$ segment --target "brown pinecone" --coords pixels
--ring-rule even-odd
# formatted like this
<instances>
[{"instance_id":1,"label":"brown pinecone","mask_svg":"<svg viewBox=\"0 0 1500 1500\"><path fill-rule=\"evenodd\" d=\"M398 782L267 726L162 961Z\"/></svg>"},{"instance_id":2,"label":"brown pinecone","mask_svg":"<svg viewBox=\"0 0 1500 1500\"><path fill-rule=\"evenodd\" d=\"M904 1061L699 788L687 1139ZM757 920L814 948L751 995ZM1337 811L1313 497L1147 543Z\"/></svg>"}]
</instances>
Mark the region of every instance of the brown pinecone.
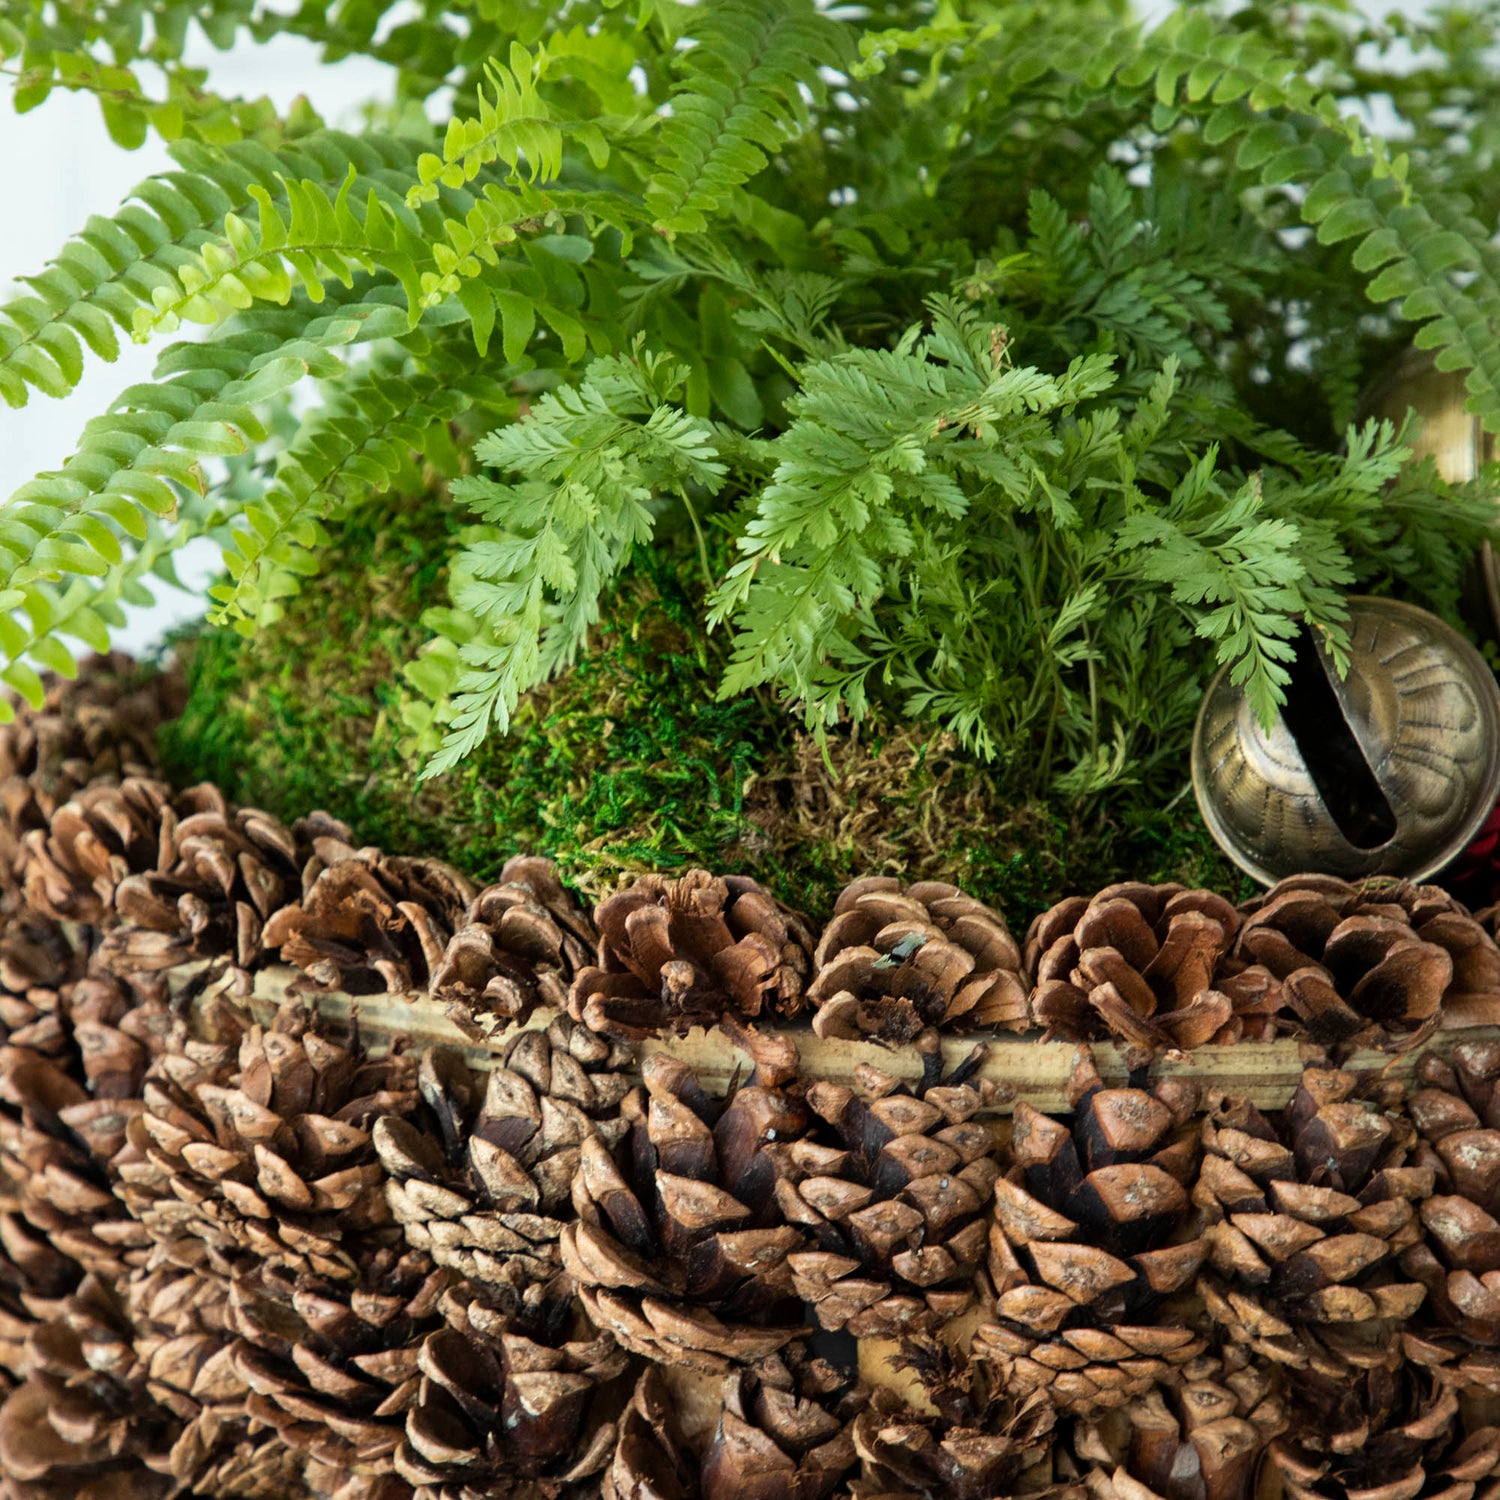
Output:
<instances>
[{"instance_id":1,"label":"brown pinecone","mask_svg":"<svg viewBox=\"0 0 1500 1500\"><path fill-rule=\"evenodd\" d=\"M868 1098L845 1086L821 1081L806 1087L805 1098L814 1118L805 1134L774 1151L781 1177L775 1191L781 1214L813 1243L788 1257L794 1284L825 1330L844 1330L856 1337L895 1338L937 1328L973 1307L977 1274L984 1260L991 1193L1000 1170L996 1136L974 1116L994 1100L994 1084L968 1082L983 1058L981 1048L943 1080L937 1035L928 1031L920 1042L926 1071L915 1092L880 1070L862 1065L855 1076Z\"/></svg>"},{"instance_id":2,"label":"brown pinecone","mask_svg":"<svg viewBox=\"0 0 1500 1500\"><path fill-rule=\"evenodd\" d=\"M15 917L0 922L0 1037L10 1045L45 1056L86 1087L94 1099L138 1099L147 1066L163 1049L179 1024L170 1011L165 983L156 975L131 976L128 981L105 970L98 959L72 947L56 920Z\"/></svg>"},{"instance_id":3,"label":"brown pinecone","mask_svg":"<svg viewBox=\"0 0 1500 1500\"><path fill-rule=\"evenodd\" d=\"M598 904L593 917L600 934L597 965L583 969L573 981L568 1000L570 1014L591 1028L624 1040L639 1040L667 1029L685 1031L694 1025L714 1025L724 1014L754 1017L766 1009L786 1017L801 1010L812 963L813 940L803 918L775 900L752 879L693 870L678 879L652 873Z\"/></svg>"},{"instance_id":4,"label":"brown pinecone","mask_svg":"<svg viewBox=\"0 0 1500 1500\"><path fill-rule=\"evenodd\" d=\"M391 1115L375 1122L374 1145L389 1176L387 1199L410 1244L469 1278L519 1295L529 1285L549 1280L561 1266L558 1244L584 1140L596 1136L612 1152L629 1128L619 1109L632 1084L617 1070L631 1061L628 1052L562 1015L544 1031L523 1031L513 1037L489 1074L475 1077L455 1055L428 1052L417 1075L434 1120L429 1127Z\"/></svg>"},{"instance_id":5,"label":"brown pinecone","mask_svg":"<svg viewBox=\"0 0 1500 1500\"><path fill-rule=\"evenodd\" d=\"M70 1060L71 1031L64 1014L63 991L82 974L86 959L68 940L59 922L22 910L0 921L0 1038L17 1047L25 1047L67 1065Z\"/></svg>"},{"instance_id":6,"label":"brown pinecone","mask_svg":"<svg viewBox=\"0 0 1500 1500\"><path fill-rule=\"evenodd\" d=\"M0 728L0 892L9 900L20 892L24 860L22 841L27 832L45 827L58 807L93 782L153 775L156 765L155 739L160 724L180 713L185 693L181 671L143 671L121 653L86 658L73 681L48 674L42 710L18 704L15 719Z\"/></svg>"},{"instance_id":7,"label":"brown pinecone","mask_svg":"<svg viewBox=\"0 0 1500 1500\"><path fill-rule=\"evenodd\" d=\"M95 960L83 977L66 987L61 998L65 1025L79 1060L77 1069L95 1099L139 1100L149 1065L169 1048L183 1023L173 1014L164 976L153 973L119 976L107 971Z\"/></svg>"},{"instance_id":8,"label":"brown pinecone","mask_svg":"<svg viewBox=\"0 0 1500 1500\"><path fill-rule=\"evenodd\" d=\"M266 948L279 948L282 960L301 969L312 986L358 994L381 992L400 994L427 989L432 975L440 969L451 933L462 923L476 892L472 882L458 870L438 860L388 856L373 847L354 849L347 829L321 814L305 830L315 853L302 869L300 898L282 906L267 920L260 939Z\"/></svg>"},{"instance_id":9,"label":"brown pinecone","mask_svg":"<svg viewBox=\"0 0 1500 1500\"><path fill-rule=\"evenodd\" d=\"M111 1190L111 1169L124 1148L129 1123L142 1109L139 1100L91 1100L84 1088L49 1060L24 1048L0 1047L0 1266L0 1286L11 1300L10 1316L49 1316L56 1301L72 1292L85 1273L95 1273L113 1284L132 1262L141 1258L149 1239L144 1229L129 1218Z\"/></svg>"},{"instance_id":10,"label":"brown pinecone","mask_svg":"<svg viewBox=\"0 0 1500 1500\"><path fill-rule=\"evenodd\" d=\"M327 1038L306 1013L287 1005L269 1028L251 1027L235 1047L182 1041L162 1056L144 1085L144 1111L129 1122L129 1149L117 1163L118 1193L132 1214L160 1242L196 1235L209 1247L214 1268L228 1272L246 1262L305 1269L337 1281L354 1277L356 1255L371 1234L382 1244L400 1239L385 1198L385 1180L370 1134L380 1116L409 1114L417 1107L416 1060L395 1052L380 1060L367 1059L355 1038L342 1043Z\"/></svg>"},{"instance_id":11,"label":"brown pinecone","mask_svg":"<svg viewBox=\"0 0 1500 1500\"><path fill-rule=\"evenodd\" d=\"M642 1074L648 1099L633 1090L621 1108L631 1132L614 1155L597 1133L584 1140L572 1193L577 1220L564 1225L560 1239L561 1256L591 1319L636 1354L717 1374L772 1353L799 1334L801 1307L786 1256L805 1242L802 1233L784 1222L777 1201L778 1156L771 1145L800 1139L810 1116L805 1102L784 1088L781 1076L744 1086L722 1107L708 1096L687 1065L659 1053L643 1060Z\"/></svg>"},{"instance_id":12,"label":"brown pinecone","mask_svg":"<svg viewBox=\"0 0 1500 1500\"><path fill-rule=\"evenodd\" d=\"M632 1397L616 1423L617 1435L615 1448L601 1479L600 1500L699 1500L697 1464L679 1432L674 1409L658 1366L649 1363L639 1376Z\"/></svg>"},{"instance_id":13,"label":"brown pinecone","mask_svg":"<svg viewBox=\"0 0 1500 1500\"><path fill-rule=\"evenodd\" d=\"M573 1311L569 1299L543 1296L504 1320L479 1303L470 1302L448 1327L430 1333L415 1352L421 1379L406 1411L404 1438L394 1457L395 1472L415 1489L416 1500L488 1500L501 1494L512 1500L551 1500L600 1475L616 1451L617 1427L604 1416L609 1388L630 1369L629 1357L606 1335L568 1336Z\"/></svg>"},{"instance_id":14,"label":"brown pinecone","mask_svg":"<svg viewBox=\"0 0 1500 1500\"><path fill-rule=\"evenodd\" d=\"M1023 1474L1049 1458L1057 1409L1038 1392L1013 1399L1003 1386L988 1386L965 1372L947 1386L954 1396L954 1410L929 1417L903 1407L900 1397L887 1388L877 1388L863 1411L853 1421L851 1435L863 1468L849 1491L853 1500L990 1500L1019 1492ZM924 1382L939 1389L937 1379Z\"/></svg>"},{"instance_id":15,"label":"brown pinecone","mask_svg":"<svg viewBox=\"0 0 1500 1500\"><path fill-rule=\"evenodd\" d=\"M107 780L92 783L55 808L45 826L28 831L23 837L25 898L32 911L60 919L103 925L112 911L116 888L128 875L156 869L160 851L160 833L165 810L175 802L193 808L199 798L211 804L222 801L214 789L203 787L174 796L167 784L149 778L128 777L116 784Z\"/></svg>"},{"instance_id":16,"label":"brown pinecone","mask_svg":"<svg viewBox=\"0 0 1500 1500\"><path fill-rule=\"evenodd\" d=\"M1267 1444L1286 1428L1287 1416L1273 1370L1241 1350L1229 1350L1224 1358L1202 1357L1183 1367L1181 1384L1157 1388L1092 1422L1078 1421L1063 1469L1079 1466L1090 1494L1100 1500L1164 1500L1170 1497L1192 1497L1196 1500L1253 1500Z\"/></svg>"},{"instance_id":17,"label":"brown pinecone","mask_svg":"<svg viewBox=\"0 0 1500 1500\"><path fill-rule=\"evenodd\" d=\"M1235 956L1268 971L1280 985L1287 1009L1298 1018L1307 1035L1321 1045L1410 1045L1438 1024L1441 1009L1443 1024L1489 1019L1500 984L1500 949L1464 908L1440 888L1375 878L1355 885L1330 876L1293 876L1245 905Z\"/></svg>"},{"instance_id":18,"label":"brown pinecone","mask_svg":"<svg viewBox=\"0 0 1500 1500\"><path fill-rule=\"evenodd\" d=\"M442 1299L453 1277L413 1252L378 1250L362 1257L351 1276L335 1281L262 1263L235 1275L229 1283L226 1320L232 1340L223 1352L211 1351L204 1368L227 1395L241 1387L252 1436L264 1440L274 1435L305 1458L309 1487L316 1493L333 1493L350 1474L368 1480L391 1476L408 1413L418 1398L423 1340L443 1325Z\"/></svg>"},{"instance_id":19,"label":"brown pinecone","mask_svg":"<svg viewBox=\"0 0 1500 1500\"><path fill-rule=\"evenodd\" d=\"M1500 1428L1482 1426L1465 1434L1456 1392L1392 1352L1388 1362L1340 1380L1294 1379L1287 1396L1292 1428L1271 1443L1268 1458L1289 1500L1468 1500L1472 1495L1493 1495L1500 1470Z\"/></svg>"},{"instance_id":20,"label":"brown pinecone","mask_svg":"<svg viewBox=\"0 0 1500 1500\"><path fill-rule=\"evenodd\" d=\"M254 808L230 809L216 788L202 785L160 808L156 856L149 866L118 880L111 903L118 922L102 939L100 958L104 965L120 973L154 972L175 967L196 958L223 958L244 972L269 958L262 934L265 922L298 893L304 844L276 819Z\"/></svg>"},{"instance_id":21,"label":"brown pinecone","mask_svg":"<svg viewBox=\"0 0 1500 1500\"><path fill-rule=\"evenodd\" d=\"M1221 1100L1202 1124L1204 1154L1194 1198L1211 1222L1204 1236L1211 1271L1199 1281L1209 1314L1227 1335L1275 1362L1333 1373L1364 1359L1362 1323L1410 1319L1423 1301L1423 1287L1401 1276L1398 1257L1422 1236L1417 1206L1433 1192L1433 1168L1410 1164L1413 1132L1405 1118L1359 1096L1359 1080L1348 1071L1308 1067L1288 1108L1268 1118L1245 1100Z\"/></svg>"},{"instance_id":22,"label":"brown pinecone","mask_svg":"<svg viewBox=\"0 0 1500 1500\"><path fill-rule=\"evenodd\" d=\"M1411 1356L1438 1368L1440 1377L1500 1390L1500 1089L1500 1043L1474 1042L1457 1044L1446 1059L1430 1052L1417 1063L1416 1087L1406 1105L1420 1137L1415 1161L1434 1169L1436 1191L1420 1205L1424 1237L1402 1254L1402 1269L1428 1289L1420 1326L1406 1329L1406 1345Z\"/></svg>"},{"instance_id":23,"label":"brown pinecone","mask_svg":"<svg viewBox=\"0 0 1500 1500\"><path fill-rule=\"evenodd\" d=\"M90 1275L47 1322L36 1325L26 1342L22 1383L0 1404L0 1496L13 1500L163 1500L179 1491L170 1472L170 1452L178 1428L170 1413L157 1406L145 1392L145 1373L132 1348L132 1331L117 1300L102 1281Z\"/></svg>"},{"instance_id":24,"label":"brown pinecone","mask_svg":"<svg viewBox=\"0 0 1500 1500\"><path fill-rule=\"evenodd\" d=\"M137 1266L115 1288L131 1333L139 1387L160 1410L175 1419L175 1434L165 1466L176 1482L204 1500L289 1500L307 1493L303 1478L306 1458L263 1429L254 1432L246 1404L251 1389L234 1368L230 1284L207 1268L207 1251L202 1242L189 1238L170 1246L152 1245L145 1264Z\"/></svg>"},{"instance_id":25,"label":"brown pinecone","mask_svg":"<svg viewBox=\"0 0 1500 1500\"><path fill-rule=\"evenodd\" d=\"M1035 985L1031 1000L1032 1018L1052 1037L1080 1040L1112 1035L1136 1049L1151 1053L1243 1039L1269 1039L1274 1033L1278 996L1253 982L1222 982L1218 972L1239 928L1240 918L1229 901L1209 891L1127 882L1105 888L1091 899L1067 898L1036 918L1026 936L1026 963Z\"/></svg>"},{"instance_id":26,"label":"brown pinecone","mask_svg":"<svg viewBox=\"0 0 1500 1500\"><path fill-rule=\"evenodd\" d=\"M858 1459L849 1428L868 1395L825 1360L809 1357L799 1345L725 1376L719 1422L702 1461L701 1500L829 1500Z\"/></svg>"},{"instance_id":27,"label":"brown pinecone","mask_svg":"<svg viewBox=\"0 0 1500 1500\"><path fill-rule=\"evenodd\" d=\"M840 895L813 957L817 969L806 998L816 1009L812 1024L817 1035L906 1043L925 1028L998 1027L1024 1031L1029 1024L1028 987L1021 975L1021 954L1001 915L948 884L922 881L904 890L895 878L872 876L851 883Z\"/></svg>"},{"instance_id":28,"label":"brown pinecone","mask_svg":"<svg viewBox=\"0 0 1500 1500\"><path fill-rule=\"evenodd\" d=\"M1086 1045L1077 1052L1070 1082L1073 1116L1054 1120L1020 1101L1014 1110L1011 1171L997 1182L988 1264L995 1291L994 1321L975 1334L974 1357L994 1362L1015 1391L1040 1391L1064 1410L1087 1412L1122 1404L1168 1379L1204 1350L1204 1341L1178 1319L1157 1313L1160 1303L1191 1286L1207 1251L1191 1209L1190 1190L1198 1166L1195 1089L1166 1080L1154 1090L1104 1088Z\"/></svg>"},{"instance_id":29,"label":"brown pinecone","mask_svg":"<svg viewBox=\"0 0 1500 1500\"><path fill-rule=\"evenodd\" d=\"M565 1009L569 985L578 972L589 964L599 938L589 918L559 880L550 860L520 855L503 866L499 883L487 887L475 896L431 978L431 995L448 1003L448 1015L477 1041L508 1023L524 1023L539 1006Z\"/></svg>"}]
</instances>

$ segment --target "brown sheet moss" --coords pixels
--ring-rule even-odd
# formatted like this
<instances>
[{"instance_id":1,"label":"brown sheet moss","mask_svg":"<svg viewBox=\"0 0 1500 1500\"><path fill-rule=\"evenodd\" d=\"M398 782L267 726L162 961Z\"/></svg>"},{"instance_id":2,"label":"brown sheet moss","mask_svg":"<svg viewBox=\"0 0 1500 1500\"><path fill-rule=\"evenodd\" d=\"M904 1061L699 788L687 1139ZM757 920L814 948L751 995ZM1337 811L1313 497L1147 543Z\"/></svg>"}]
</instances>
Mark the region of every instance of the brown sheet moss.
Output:
<instances>
[{"instance_id":1,"label":"brown sheet moss","mask_svg":"<svg viewBox=\"0 0 1500 1500\"><path fill-rule=\"evenodd\" d=\"M1120 878L1179 879L1232 891L1242 884L1203 831L1188 795L1166 808L1119 803L1083 813L1065 806L1014 805L989 772L959 752L949 737L870 723L819 748L769 699L715 700L722 643L699 633L696 560L661 554L638 556L586 655L570 673L524 700L512 732L448 775L420 784L399 711L407 689L399 670L426 638L419 614L443 599L447 527L433 509L394 502L360 513L340 527L324 573L310 582L274 629L252 639L201 626L176 642L190 684L187 710L162 736L167 767L179 779L213 779L233 798L291 818L319 806L350 822L360 839L397 852L441 854L484 881L518 849L550 853L571 883L589 895L608 890L627 872L703 865L752 874L813 915L826 914L840 885L871 870L956 880L1019 923L1063 892L1093 889Z\"/></svg>"}]
</instances>

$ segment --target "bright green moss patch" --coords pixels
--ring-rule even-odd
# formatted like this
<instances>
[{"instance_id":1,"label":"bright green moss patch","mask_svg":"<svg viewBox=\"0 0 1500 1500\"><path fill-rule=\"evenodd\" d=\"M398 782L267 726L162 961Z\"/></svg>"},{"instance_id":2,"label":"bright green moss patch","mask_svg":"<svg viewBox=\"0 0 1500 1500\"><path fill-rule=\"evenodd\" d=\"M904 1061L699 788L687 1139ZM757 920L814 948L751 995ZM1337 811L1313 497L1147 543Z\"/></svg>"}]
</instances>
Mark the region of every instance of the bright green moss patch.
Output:
<instances>
[{"instance_id":1,"label":"bright green moss patch","mask_svg":"<svg viewBox=\"0 0 1500 1500\"><path fill-rule=\"evenodd\" d=\"M1017 926L1058 896L1127 878L1176 879L1235 892L1242 882L1214 848L1186 794L1172 808L1134 807L1122 799L1084 825L1067 807L1012 806L992 777L937 733L870 730L831 743L826 758L770 699L715 700L722 642L701 636L696 557L642 556L614 595L589 652L571 672L524 701L511 736L491 740L457 771L420 783L400 717L406 689L400 669L427 637L419 614L442 599L446 528L431 520L434 508L392 505L361 514L338 529L331 570L309 583L272 634L246 641L229 631L200 628L177 643L188 670L189 706L163 736L167 768L178 780L212 779L232 798L292 819L318 806L350 822L360 840L397 852L439 855L486 881L517 850L548 852L585 894L606 890L626 871L704 866L752 874L815 916L827 913L840 885L869 871L952 879L1002 908Z\"/></svg>"}]
</instances>

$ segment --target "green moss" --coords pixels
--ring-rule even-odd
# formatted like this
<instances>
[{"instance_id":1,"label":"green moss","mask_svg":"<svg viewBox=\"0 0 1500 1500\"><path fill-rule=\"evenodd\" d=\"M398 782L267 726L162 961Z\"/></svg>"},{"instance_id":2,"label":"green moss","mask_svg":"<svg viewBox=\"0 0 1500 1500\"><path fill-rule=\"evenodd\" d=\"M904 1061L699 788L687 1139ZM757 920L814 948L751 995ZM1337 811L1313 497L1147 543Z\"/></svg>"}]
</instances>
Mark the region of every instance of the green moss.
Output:
<instances>
[{"instance_id":1,"label":"green moss","mask_svg":"<svg viewBox=\"0 0 1500 1500\"><path fill-rule=\"evenodd\" d=\"M440 855L485 881L520 849L549 853L574 885L590 895L611 887L624 872L704 866L752 874L813 915L825 914L843 883L872 871L954 879L1021 925L1060 895L1127 879L1175 879L1234 892L1244 885L1203 830L1189 795L1164 808L1120 804L1085 820L1067 806L1016 806L985 769L962 756L947 737L868 725L819 751L775 704L758 698L717 703L721 642L700 635L697 559L662 553L642 555L612 598L589 652L569 674L524 701L509 737L491 739L471 763L426 783L403 747L401 666L426 639L419 614L442 599L449 532L438 507L390 502L342 525L325 572L292 601L276 630L251 640L202 626L175 643L188 671L187 711L162 734L166 766L176 779L216 781L230 797L292 819L318 806L350 822L360 840L395 851Z\"/></svg>"}]
</instances>

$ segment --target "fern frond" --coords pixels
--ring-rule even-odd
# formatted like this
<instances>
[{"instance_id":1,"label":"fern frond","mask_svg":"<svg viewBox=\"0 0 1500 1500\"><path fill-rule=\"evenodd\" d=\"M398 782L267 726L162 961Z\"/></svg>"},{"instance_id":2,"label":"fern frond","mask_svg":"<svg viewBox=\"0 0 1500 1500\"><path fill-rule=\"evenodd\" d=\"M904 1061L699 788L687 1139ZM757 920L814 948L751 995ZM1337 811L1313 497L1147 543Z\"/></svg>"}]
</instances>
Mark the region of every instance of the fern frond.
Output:
<instances>
[{"instance_id":1,"label":"fern frond","mask_svg":"<svg viewBox=\"0 0 1500 1500\"><path fill-rule=\"evenodd\" d=\"M1129 25L1105 37L1089 31L1071 42L1052 31L1034 47L1007 48L1003 38L996 42L996 91L1035 86L1040 78L1062 87L1075 111L1090 108L1107 91L1121 101L1153 100L1152 127L1161 134L1186 117L1198 119L1206 146L1232 153L1236 173L1248 183L1291 190L1301 215L1325 245L1353 239L1352 260L1374 302L1397 302L1402 319L1418 324L1417 345L1436 350L1440 368L1468 370L1469 407L1491 431L1500 433L1500 255L1464 200L1430 186L1422 169L1391 148L1269 41L1254 32L1227 29L1204 8L1180 8L1152 31ZM982 52L985 27L976 24L970 33Z\"/></svg>"},{"instance_id":2,"label":"fern frond","mask_svg":"<svg viewBox=\"0 0 1500 1500\"><path fill-rule=\"evenodd\" d=\"M412 207L436 199L439 184L456 188L474 180L483 169L500 159L517 175L523 170L529 181L553 181L562 170L563 136L535 85L544 54L534 56L517 42L510 48L509 67L491 59L484 69L493 91L493 97L478 89L478 113L471 117L453 116L448 125L441 155L423 152L418 162L418 182L410 188L408 200Z\"/></svg>"},{"instance_id":3,"label":"fern frond","mask_svg":"<svg viewBox=\"0 0 1500 1500\"><path fill-rule=\"evenodd\" d=\"M284 218L271 194L257 184L247 189L260 210L256 226L231 213L225 220L225 241L212 240L175 272L171 285L154 289L151 309L139 309L134 319L136 338L176 329L183 320L214 325L260 301L286 305L298 285L313 304L323 300L325 280L352 287L355 271L389 273L405 290L412 326L418 319L421 299L419 266L427 259L424 245L397 210L384 204L375 186L369 186L362 216L350 203L358 175L352 164L339 190L332 199L323 185L311 180L284 183L287 214Z\"/></svg>"},{"instance_id":4,"label":"fern frond","mask_svg":"<svg viewBox=\"0 0 1500 1500\"><path fill-rule=\"evenodd\" d=\"M107 362L119 357L119 332L131 333L138 310L151 307L154 293L174 286L174 273L216 237L226 215L245 212L253 203L251 189L258 188L285 204L284 179L317 181L336 187L352 166L362 174L387 183L402 182L417 152L409 142L376 136L361 139L326 130L273 151L252 142L236 142L213 150L193 142L179 142L172 151L179 168L147 179L134 188L114 217L93 216L43 272L23 279L29 291L0 307L0 396L12 407L24 406L33 388L50 396L63 397L76 386L88 351Z\"/></svg>"},{"instance_id":5,"label":"fern frond","mask_svg":"<svg viewBox=\"0 0 1500 1500\"><path fill-rule=\"evenodd\" d=\"M646 354L639 344L631 355L595 360L579 384L541 397L526 420L498 429L475 447L480 460L520 476L508 484L473 475L455 482L452 494L494 528L467 546L456 561L452 600L461 616L478 623L458 652L462 665L442 747L423 771L434 776L469 754L494 727L504 733L521 694L571 664L598 615L600 594L636 544L650 542L661 497L717 490L725 477L712 428L673 405L685 373L671 361Z\"/></svg>"},{"instance_id":6,"label":"fern frond","mask_svg":"<svg viewBox=\"0 0 1500 1500\"><path fill-rule=\"evenodd\" d=\"M122 605L149 606L155 601L147 580L154 575L174 585L177 581L171 567L172 557L190 541L216 532L225 519L226 505L210 497L198 497L183 506L169 529L152 520L136 549L97 577L74 576L56 583L39 580L0 593L0 679L35 707L41 707L43 688L39 672L52 671L70 679L76 673L78 653L69 642L77 641L85 652L107 652L112 632L127 623ZM13 707L0 697L0 724L11 721Z\"/></svg>"},{"instance_id":7,"label":"fern frond","mask_svg":"<svg viewBox=\"0 0 1500 1500\"><path fill-rule=\"evenodd\" d=\"M851 68L855 54L849 29L805 0L730 0L698 9L688 26L696 44L682 56L683 82L670 97L670 116L662 123L656 140L657 170L645 188L645 200L660 233L700 233L731 193L763 169L769 157L805 130L809 117L808 99L821 102L828 92L820 68Z\"/></svg>"},{"instance_id":8,"label":"fern frond","mask_svg":"<svg viewBox=\"0 0 1500 1500\"><path fill-rule=\"evenodd\" d=\"M155 382L127 388L109 412L87 423L77 451L59 470L42 474L20 488L0 510L0 589L76 574L102 576L123 560L130 544L146 539L151 517L173 517L182 498L207 495L210 487L203 459L246 453L268 435L256 407L309 375L327 378L344 369L331 349L405 331L407 315L399 306L367 296L318 315L303 298L286 310L263 310L239 321L211 344L179 344L164 351Z\"/></svg>"},{"instance_id":9,"label":"fern frond","mask_svg":"<svg viewBox=\"0 0 1500 1500\"><path fill-rule=\"evenodd\" d=\"M1302 220L1316 228L1322 244L1354 240L1353 267L1368 278L1367 295L1375 302L1397 302L1401 318L1418 325L1415 343L1436 351L1439 368L1468 371L1469 407L1491 432L1500 432L1500 258L1486 229L1469 215L1467 203L1428 187L1406 156L1395 156L1327 91L1321 91L1261 38L1220 29L1205 11L1178 12L1143 41L1138 56L1117 70L1119 84L1152 88L1162 107L1202 115L1205 140L1220 147L1238 139L1235 160L1239 171L1256 174L1262 186L1298 187ZM1091 75L1096 81L1116 70L1104 63Z\"/></svg>"},{"instance_id":10,"label":"fern frond","mask_svg":"<svg viewBox=\"0 0 1500 1500\"><path fill-rule=\"evenodd\" d=\"M343 500L383 493L426 448L435 428L453 420L479 401L492 408L505 405L504 370L490 369L466 335L427 350L415 369L405 350L385 351L352 378L328 387L325 404L314 411L278 458L272 482L260 498L248 504L224 551L228 581L209 590L217 606L209 618L248 634L278 618L283 603L317 567L314 550L328 540L321 524Z\"/></svg>"},{"instance_id":11,"label":"fern frond","mask_svg":"<svg viewBox=\"0 0 1500 1500\"><path fill-rule=\"evenodd\" d=\"M0 21L0 62L19 61L14 94L16 112L23 113L41 104L55 88L96 95L111 140L129 150L140 146L151 129L169 144L185 135L221 145L254 135L280 137L280 122L270 100L243 101L223 98L205 87L205 70L185 66L181 58L189 24L194 21L222 48L253 21L256 0L208 0L201 5L172 0L114 0L105 6L15 4ZM145 62L166 81L165 97L152 97L143 85L135 65ZM297 113L311 115L304 101Z\"/></svg>"},{"instance_id":12,"label":"fern frond","mask_svg":"<svg viewBox=\"0 0 1500 1500\"><path fill-rule=\"evenodd\" d=\"M442 189L452 196L498 161L507 168L502 181L487 181L459 217L450 213L428 237L433 265L421 275L424 306L435 306L447 297L458 296L473 322L476 343L483 352L498 321L504 325L507 358L514 359L530 334L521 329L540 312L561 338L570 362L582 357L584 334L576 319L555 299L511 286L502 268L523 234L574 217L590 237L606 226L619 232L622 256L628 256L636 230L650 220L637 201L611 184L559 190L552 186L563 171L565 139L571 137L585 145L596 171L608 162L615 123L593 111L578 118L552 106L537 87L549 71L581 74L601 106L635 98L629 77L635 54L603 36L595 37L575 27L532 53L513 43L508 68L492 60L487 69L494 97L479 89L479 114L450 121L441 156L425 152L418 161L419 181L406 193L409 208L433 204ZM637 118L620 126L623 135L639 132L646 124Z\"/></svg>"}]
</instances>

